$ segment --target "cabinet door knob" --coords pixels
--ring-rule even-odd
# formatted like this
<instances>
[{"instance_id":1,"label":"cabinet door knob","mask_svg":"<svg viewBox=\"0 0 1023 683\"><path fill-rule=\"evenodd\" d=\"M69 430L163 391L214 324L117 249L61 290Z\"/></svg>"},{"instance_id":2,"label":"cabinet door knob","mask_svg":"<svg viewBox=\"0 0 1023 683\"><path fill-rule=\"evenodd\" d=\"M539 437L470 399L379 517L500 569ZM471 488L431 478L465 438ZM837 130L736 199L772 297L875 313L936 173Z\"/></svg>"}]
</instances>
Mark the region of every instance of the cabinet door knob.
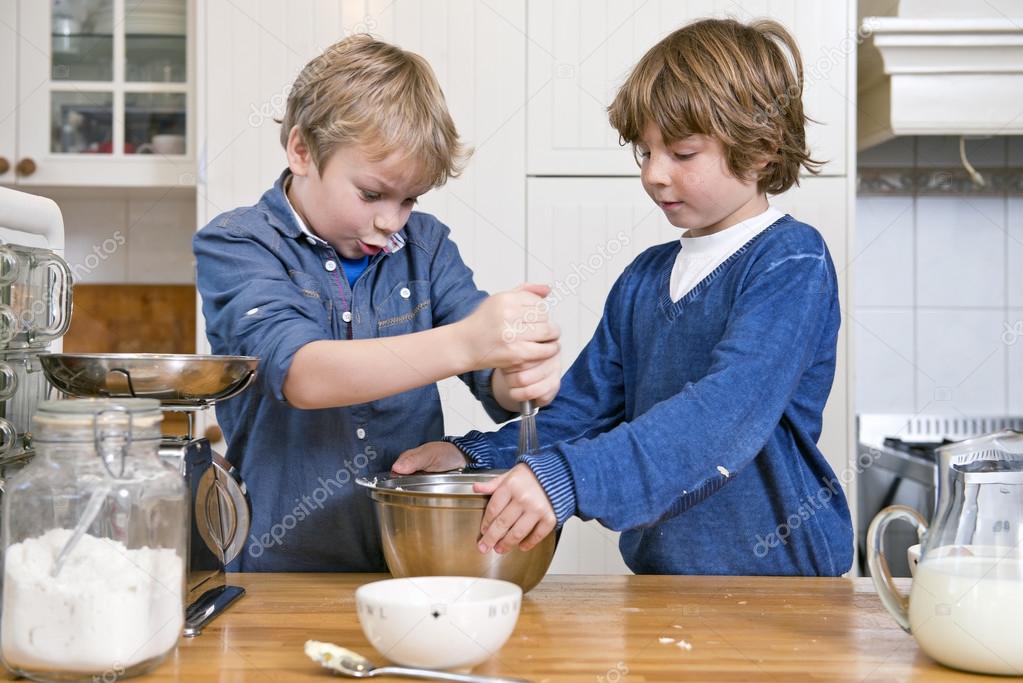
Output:
<instances>
[{"instance_id":1,"label":"cabinet door knob","mask_svg":"<svg viewBox=\"0 0 1023 683\"><path fill-rule=\"evenodd\" d=\"M6 157L0 156L0 175L7 173L10 169L10 163Z\"/></svg>"},{"instance_id":2,"label":"cabinet door knob","mask_svg":"<svg viewBox=\"0 0 1023 683\"><path fill-rule=\"evenodd\" d=\"M30 176L37 170L37 166L33 159L26 157L19 161L16 167L17 174L23 176Z\"/></svg>"}]
</instances>

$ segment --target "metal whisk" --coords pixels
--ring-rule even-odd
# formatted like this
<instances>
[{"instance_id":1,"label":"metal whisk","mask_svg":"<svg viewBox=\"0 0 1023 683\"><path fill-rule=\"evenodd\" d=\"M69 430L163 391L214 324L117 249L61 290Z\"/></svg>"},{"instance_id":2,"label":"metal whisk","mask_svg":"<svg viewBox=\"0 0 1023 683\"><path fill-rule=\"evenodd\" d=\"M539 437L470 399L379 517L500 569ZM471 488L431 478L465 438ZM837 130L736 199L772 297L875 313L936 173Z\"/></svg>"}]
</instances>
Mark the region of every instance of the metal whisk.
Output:
<instances>
[{"instance_id":1,"label":"metal whisk","mask_svg":"<svg viewBox=\"0 0 1023 683\"><path fill-rule=\"evenodd\" d=\"M521 418L518 445L518 455L528 454L536 451L538 447L538 438L535 421L535 417L538 407L531 401L524 401L520 403Z\"/></svg>"}]
</instances>

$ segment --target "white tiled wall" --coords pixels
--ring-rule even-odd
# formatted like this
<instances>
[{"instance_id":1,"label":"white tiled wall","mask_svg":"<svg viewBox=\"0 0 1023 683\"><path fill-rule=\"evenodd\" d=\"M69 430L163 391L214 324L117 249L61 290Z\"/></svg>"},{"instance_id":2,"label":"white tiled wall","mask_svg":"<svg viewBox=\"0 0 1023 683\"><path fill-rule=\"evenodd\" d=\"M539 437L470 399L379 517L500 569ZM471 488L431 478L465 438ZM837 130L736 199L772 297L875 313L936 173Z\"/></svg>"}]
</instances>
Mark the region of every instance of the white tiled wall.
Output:
<instances>
[{"instance_id":1,"label":"white tiled wall","mask_svg":"<svg viewBox=\"0 0 1023 683\"><path fill-rule=\"evenodd\" d=\"M1016 308L1023 308L1023 197L1014 197L1009 199L1007 206L1008 240L1008 306Z\"/></svg>"},{"instance_id":2,"label":"white tiled wall","mask_svg":"<svg viewBox=\"0 0 1023 683\"><path fill-rule=\"evenodd\" d=\"M51 190L34 189L30 191L53 198L61 208L65 224L65 257L71 266L76 283L111 284L139 283L152 284L194 284L191 240L196 229L195 190L174 188L162 189L84 189L56 188Z\"/></svg>"},{"instance_id":3,"label":"white tiled wall","mask_svg":"<svg viewBox=\"0 0 1023 683\"><path fill-rule=\"evenodd\" d=\"M1023 327L1023 308L1009 308L1009 318L1013 323L1016 331L1010 332L1007 336L1007 341L1014 342L1008 348L1008 362L1007 367L1008 387L1008 412L1017 415L1023 414L1023 334L1019 334L1018 330Z\"/></svg>"},{"instance_id":4,"label":"white tiled wall","mask_svg":"<svg viewBox=\"0 0 1023 683\"><path fill-rule=\"evenodd\" d=\"M849 316L856 328L857 412L939 413L944 414L1023 414L1023 197L965 195L952 197L916 196L862 196L857 199L855 307ZM954 167L959 165L958 138L900 138L860 154L859 167L880 166ZM976 168L1023 167L1023 138L968 140L967 157Z\"/></svg>"}]
</instances>

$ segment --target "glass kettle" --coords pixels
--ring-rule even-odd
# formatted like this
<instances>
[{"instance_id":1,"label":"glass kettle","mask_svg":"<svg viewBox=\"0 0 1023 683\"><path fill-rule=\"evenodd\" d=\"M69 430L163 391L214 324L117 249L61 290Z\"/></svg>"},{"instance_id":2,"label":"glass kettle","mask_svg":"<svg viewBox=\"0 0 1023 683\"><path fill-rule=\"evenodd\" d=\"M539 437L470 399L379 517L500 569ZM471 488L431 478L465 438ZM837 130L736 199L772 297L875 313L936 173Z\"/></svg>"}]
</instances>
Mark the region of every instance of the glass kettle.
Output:
<instances>
[{"instance_id":1,"label":"glass kettle","mask_svg":"<svg viewBox=\"0 0 1023 683\"><path fill-rule=\"evenodd\" d=\"M991 674L1023 675L1023 650L1019 646L1019 634L1023 626L1023 565L1020 553L1023 518L1023 432L1005 431L947 445L938 449L939 467L938 496L933 519L928 524L916 510L903 506L891 506L878 513L868 530L867 549L869 568L882 603L901 626L915 637L922 649L936 661L955 668ZM920 556L908 598L896 589L882 548L885 529L895 519L913 523L922 542Z\"/></svg>"}]
</instances>

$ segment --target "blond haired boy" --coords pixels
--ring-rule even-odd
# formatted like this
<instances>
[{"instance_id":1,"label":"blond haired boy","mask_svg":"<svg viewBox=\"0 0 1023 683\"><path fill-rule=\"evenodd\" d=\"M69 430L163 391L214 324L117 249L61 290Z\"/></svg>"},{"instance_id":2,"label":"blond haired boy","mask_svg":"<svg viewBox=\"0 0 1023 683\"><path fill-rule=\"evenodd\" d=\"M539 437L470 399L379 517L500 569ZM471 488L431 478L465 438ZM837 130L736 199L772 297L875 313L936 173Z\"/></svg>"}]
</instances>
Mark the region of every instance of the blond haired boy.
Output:
<instances>
[{"instance_id":1,"label":"blond haired boy","mask_svg":"<svg viewBox=\"0 0 1023 683\"><path fill-rule=\"evenodd\" d=\"M795 42L783 27L772 21L702 20L675 31L648 51L623 84L609 110L611 123L635 150L644 189L672 224L684 230L679 241L648 248L627 267L610 292L597 332L565 376L559 396L536 417L543 449L516 460L514 427L489 434L474 432L450 443L430 444L402 455L394 470L445 469L464 460L477 467L513 467L506 475L477 490L494 494L483 519L480 551L529 548L573 514L623 531L619 545L627 565L637 573L839 575L850 569L852 553L851 517L840 485L817 445L825 403L832 385L840 319L834 267L822 236L812 227L769 206L767 195L784 192L797 181L800 168L817 169L805 145L800 56Z\"/></svg>"},{"instance_id":2,"label":"blond haired boy","mask_svg":"<svg viewBox=\"0 0 1023 683\"><path fill-rule=\"evenodd\" d=\"M457 174L466 156L434 75L423 58L367 36L353 36L337 43L306 65L290 92L280 134L289 166L255 205L218 215L193 241L209 341L215 353L259 356L258 384L240 396L216 406L228 443L228 458L240 469L253 501L251 537L232 568L243 571L382 571L386 569L370 499L353 485L355 476L387 469L401 451L443 435L443 419L435 381L459 374L494 419L507 420L522 400L549 403L559 386L558 331L537 306L549 289L535 284L490 297L477 288L446 228L432 216L412 211L418 196ZM508 327L521 331L512 339L501 335Z\"/></svg>"}]
</instances>

